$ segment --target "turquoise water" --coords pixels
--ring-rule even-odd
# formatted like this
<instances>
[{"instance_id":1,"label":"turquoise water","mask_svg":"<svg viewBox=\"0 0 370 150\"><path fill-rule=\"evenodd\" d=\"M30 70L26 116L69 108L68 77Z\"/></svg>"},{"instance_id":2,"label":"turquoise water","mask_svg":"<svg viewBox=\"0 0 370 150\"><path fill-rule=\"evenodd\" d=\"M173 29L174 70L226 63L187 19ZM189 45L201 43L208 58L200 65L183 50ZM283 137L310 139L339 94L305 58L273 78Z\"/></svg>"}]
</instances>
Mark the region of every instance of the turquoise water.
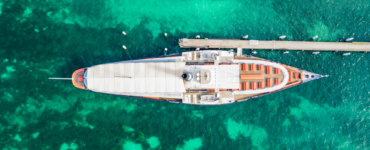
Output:
<instances>
[{"instance_id":1,"label":"turquoise water","mask_svg":"<svg viewBox=\"0 0 370 150\"><path fill-rule=\"evenodd\" d=\"M207 149L369 149L369 126L370 112L369 85L369 54L359 52L343 58L340 52L323 52L319 55L313 55L309 52L295 51L285 55L280 51L258 51L257 57L265 58L321 74L329 74L328 78L321 79L266 96L240 103L218 106L194 106L107 95L75 89L69 81L59 81L47 80L48 77L70 77L73 71L80 68L97 64L117 61L162 56L164 48L168 48L169 53L179 53L187 50L178 48L178 39L198 36L210 38L239 38L247 33L251 39L274 40L281 35L287 35L287 40L308 40L315 35L319 36L319 41L341 41L348 37L354 37L356 41L369 42L369 6L370 2L365 0L350 1L346 0L298 0L280 1L276 0L254 1L232 0L227 1L215 0L164 0L160 1L150 0L94 0L89 1L79 0L0 0L0 93L0 148L5 150L12 149L172 149L180 150ZM126 45L128 50L124 51L121 45ZM168 38L163 37L163 33L168 33ZM122 31L126 32L128 36L122 36Z\"/></svg>"}]
</instances>

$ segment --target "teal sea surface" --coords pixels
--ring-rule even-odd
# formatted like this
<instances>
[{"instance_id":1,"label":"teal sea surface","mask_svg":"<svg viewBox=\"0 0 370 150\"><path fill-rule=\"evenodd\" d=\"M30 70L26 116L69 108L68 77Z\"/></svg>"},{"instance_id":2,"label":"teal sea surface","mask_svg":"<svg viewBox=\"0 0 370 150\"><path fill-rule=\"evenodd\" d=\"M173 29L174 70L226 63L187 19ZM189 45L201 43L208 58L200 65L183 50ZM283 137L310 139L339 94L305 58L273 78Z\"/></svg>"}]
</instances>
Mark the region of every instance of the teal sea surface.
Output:
<instances>
[{"instance_id":1,"label":"teal sea surface","mask_svg":"<svg viewBox=\"0 0 370 150\"><path fill-rule=\"evenodd\" d=\"M49 149L72 150L78 149L127 150L161 149L166 150L210 150L227 149L232 150L259 149L370 149L370 131L369 66L370 54L356 51L349 56L342 56L342 52L322 52L317 56L308 51L292 51L286 55L282 51L260 50L255 56L330 76L262 97L235 104L215 106L201 106L187 105L95 93L74 88L70 81L48 80L48 77L70 77L74 70L81 68L103 63L160 56L164 55L164 48L168 48L168 53L179 53L190 50L178 48L178 38L194 38L197 34L204 38L224 38L239 39L244 35L249 35L249 39L266 40L277 40L280 35L286 35L288 40L299 40L308 41L312 36L319 35L318 41L342 41L349 37L354 37L354 41L370 42L370 15L369 0L195 0L0 0L0 150L28 149L43 150ZM127 45L127 50L122 50L122 45ZM122 30L128 34L123 36ZM168 33L167 38L162 35Z\"/></svg>"}]
</instances>

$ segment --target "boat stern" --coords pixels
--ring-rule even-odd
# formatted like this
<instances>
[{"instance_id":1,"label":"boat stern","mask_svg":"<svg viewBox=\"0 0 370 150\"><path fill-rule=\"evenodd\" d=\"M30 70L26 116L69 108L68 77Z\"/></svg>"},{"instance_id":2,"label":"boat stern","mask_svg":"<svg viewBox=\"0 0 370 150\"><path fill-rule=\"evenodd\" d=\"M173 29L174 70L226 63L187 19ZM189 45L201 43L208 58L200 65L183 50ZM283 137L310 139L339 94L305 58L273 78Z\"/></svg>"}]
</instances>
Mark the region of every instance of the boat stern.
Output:
<instances>
[{"instance_id":1,"label":"boat stern","mask_svg":"<svg viewBox=\"0 0 370 150\"><path fill-rule=\"evenodd\" d=\"M72 75L72 83L76 88L83 89L87 89L86 86L86 78L85 73L86 69L84 68L80 68L82 69L79 69L75 71L74 72Z\"/></svg>"}]
</instances>

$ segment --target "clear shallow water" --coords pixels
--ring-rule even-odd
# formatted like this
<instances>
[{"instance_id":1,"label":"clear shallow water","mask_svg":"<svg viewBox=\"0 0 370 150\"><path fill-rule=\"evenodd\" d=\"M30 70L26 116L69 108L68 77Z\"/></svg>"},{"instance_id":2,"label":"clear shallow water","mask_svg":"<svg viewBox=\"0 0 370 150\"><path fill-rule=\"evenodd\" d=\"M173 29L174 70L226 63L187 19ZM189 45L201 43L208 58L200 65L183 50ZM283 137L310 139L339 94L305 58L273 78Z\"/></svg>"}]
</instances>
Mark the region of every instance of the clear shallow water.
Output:
<instances>
[{"instance_id":1,"label":"clear shallow water","mask_svg":"<svg viewBox=\"0 0 370 150\"><path fill-rule=\"evenodd\" d=\"M190 38L199 35L210 38L239 38L247 33L251 39L269 40L276 39L281 34L287 35L287 40L307 40L315 35L319 35L319 41L339 41L351 36L355 37L355 41L369 42L369 2L364 0L356 1L275 1L254 2L250 1L195 1L139 1L103 0L87 1L77 0L51 1L0 0L0 75L0 148L5 149L174 149L359 149L367 149L369 145L369 114L369 53L354 53L347 57L342 57L340 53L323 52L319 55L313 55L309 52L298 51L283 55L282 51L259 51L257 56L318 73L331 76L270 95L240 103L220 106L197 106L176 104L101 94L75 89L70 82L46 80L50 76L69 77L75 69L97 64L124 60L158 56L163 55L163 50L166 46L170 53L179 53L186 50L178 48L177 39L186 37ZM121 50L122 43L128 47L127 51ZM162 36L165 31L170 35L166 39ZM126 31L128 36L122 36L121 31Z\"/></svg>"}]
</instances>

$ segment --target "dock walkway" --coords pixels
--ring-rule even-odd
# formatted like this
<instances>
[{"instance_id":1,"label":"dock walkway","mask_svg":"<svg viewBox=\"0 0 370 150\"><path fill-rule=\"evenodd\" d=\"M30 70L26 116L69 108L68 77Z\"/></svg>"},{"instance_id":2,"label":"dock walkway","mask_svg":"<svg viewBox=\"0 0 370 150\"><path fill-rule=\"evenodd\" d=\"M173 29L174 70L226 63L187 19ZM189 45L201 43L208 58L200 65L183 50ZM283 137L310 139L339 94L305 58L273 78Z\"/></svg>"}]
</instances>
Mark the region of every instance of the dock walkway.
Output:
<instances>
[{"instance_id":1,"label":"dock walkway","mask_svg":"<svg viewBox=\"0 0 370 150\"><path fill-rule=\"evenodd\" d=\"M255 49L262 49L285 50L301 50L324 51L361 51L366 52L370 51L370 43L366 42L325 42L303 41L274 41L252 40L248 40L226 39L180 39L179 44L181 48L232 48Z\"/></svg>"}]
</instances>

